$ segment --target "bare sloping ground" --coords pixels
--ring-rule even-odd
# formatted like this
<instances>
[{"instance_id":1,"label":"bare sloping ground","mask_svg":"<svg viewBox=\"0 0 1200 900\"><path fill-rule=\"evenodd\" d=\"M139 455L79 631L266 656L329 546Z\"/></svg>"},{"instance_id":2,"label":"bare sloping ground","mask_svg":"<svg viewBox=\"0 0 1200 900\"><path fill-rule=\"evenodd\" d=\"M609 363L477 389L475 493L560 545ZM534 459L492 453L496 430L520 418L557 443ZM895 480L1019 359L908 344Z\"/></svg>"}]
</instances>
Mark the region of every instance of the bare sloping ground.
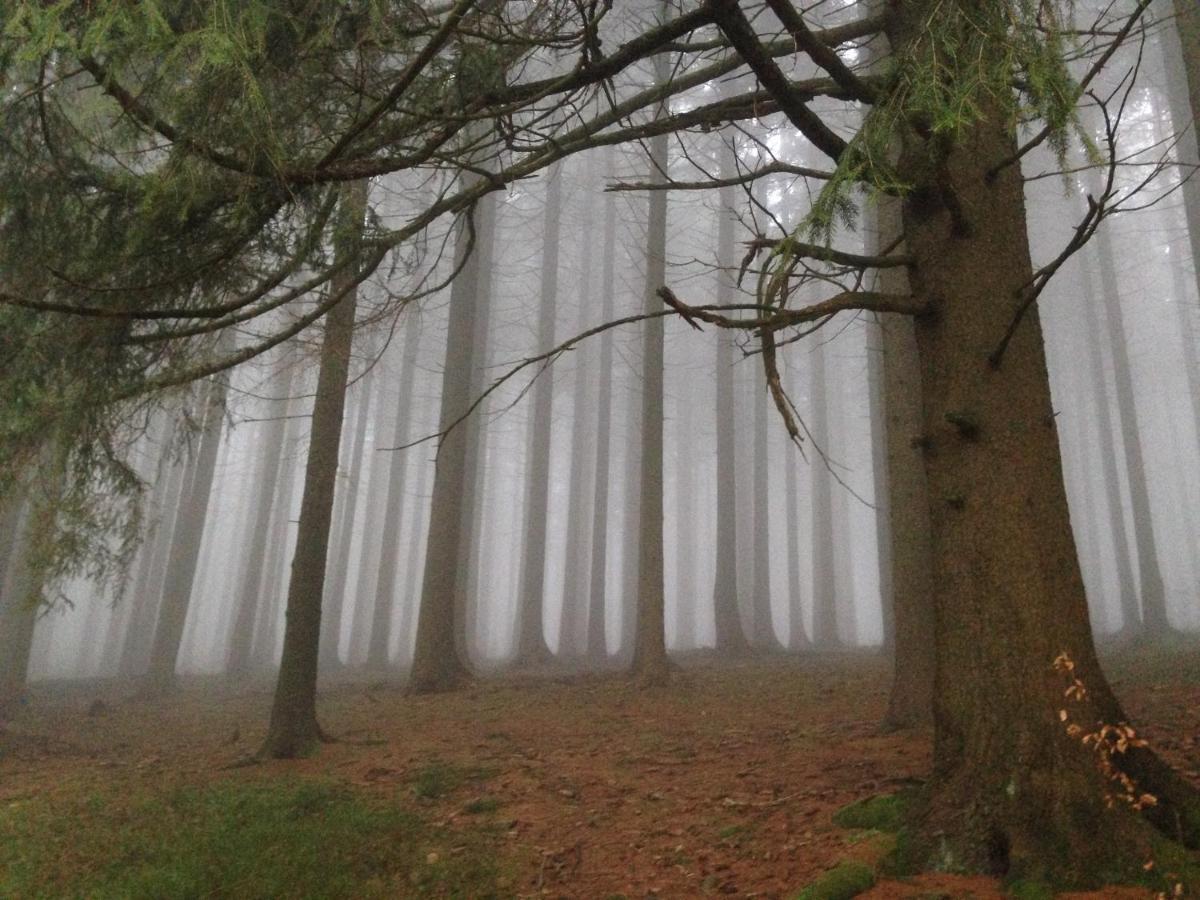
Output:
<instances>
[{"instance_id":1,"label":"bare sloping ground","mask_svg":"<svg viewBox=\"0 0 1200 900\"><path fill-rule=\"evenodd\" d=\"M867 653L791 660L777 659L684 669L666 690L642 690L618 678L494 678L459 693L410 698L397 686L340 681L325 691L320 707L325 727L341 739L305 761L240 765L263 737L270 687L195 680L175 699L149 701L124 698L119 685L46 685L35 688L28 705L0 739L0 803L57 792L83 792L111 784L141 791L222 779L268 779L294 773L345 783L366 792L405 797L452 833L490 825L514 895L580 898L741 896L789 897L836 862L864 853L864 835L832 826L831 813L856 799L895 790L923 774L929 763L929 734L883 734L877 726L884 709L888 667L878 656ZM1194 778L1200 777L1200 652L1119 657L1112 664L1120 691L1148 738ZM934 878L878 885L867 897L1000 897L998 885L985 879ZM1102 896L1145 896L1115 889Z\"/></svg>"}]
</instances>

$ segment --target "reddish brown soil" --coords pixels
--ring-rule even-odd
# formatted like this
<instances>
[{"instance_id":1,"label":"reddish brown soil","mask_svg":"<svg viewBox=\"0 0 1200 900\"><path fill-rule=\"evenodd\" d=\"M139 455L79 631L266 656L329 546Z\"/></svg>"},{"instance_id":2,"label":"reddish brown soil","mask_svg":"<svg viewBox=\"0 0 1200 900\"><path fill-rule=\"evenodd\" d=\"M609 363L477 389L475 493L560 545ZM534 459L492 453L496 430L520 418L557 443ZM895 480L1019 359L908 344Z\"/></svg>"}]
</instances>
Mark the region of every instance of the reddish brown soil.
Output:
<instances>
[{"instance_id":1,"label":"reddish brown soil","mask_svg":"<svg viewBox=\"0 0 1200 900\"><path fill-rule=\"evenodd\" d=\"M404 795L439 822L466 828L484 821L500 822L501 852L510 866L513 895L573 898L738 896L789 897L835 862L866 852L861 836L831 825L831 814L841 806L921 777L930 762L928 733L881 734L878 725L885 703L886 667L877 656L862 654L791 661L762 661L684 670L666 689L642 690L618 678L488 680L460 693L410 698L397 686L343 682L326 689L319 704L324 726L341 739L307 760L232 767L262 740L270 685L232 687L216 682L194 682L175 700L123 700L116 685L39 687L0 743L0 802L41 793L115 784L144 789L221 778L267 778L287 773L327 777L375 792ZM1141 663L1122 657L1113 668L1120 691L1150 740L1193 778L1200 778L1200 653ZM999 886L988 879L932 878L878 885L867 897L1000 897ZM433 762L474 772L436 800L413 796L414 776ZM1089 896L1138 897L1145 893L1113 890ZM466 807L481 799L488 810L471 814ZM100 696L105 707L88 710Z\"/></svg>"}]
</instances>

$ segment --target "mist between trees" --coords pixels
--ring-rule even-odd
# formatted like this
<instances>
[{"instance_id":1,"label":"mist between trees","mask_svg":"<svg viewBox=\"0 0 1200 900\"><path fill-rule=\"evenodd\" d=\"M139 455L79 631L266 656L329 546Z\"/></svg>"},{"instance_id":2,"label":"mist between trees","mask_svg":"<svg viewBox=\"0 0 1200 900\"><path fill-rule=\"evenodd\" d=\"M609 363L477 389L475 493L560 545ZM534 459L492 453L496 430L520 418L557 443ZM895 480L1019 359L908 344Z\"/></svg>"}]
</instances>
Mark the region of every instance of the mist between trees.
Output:
<instances>
[{"instance_id":1,"label":"mist between trees","mask_svg":"<svg viewBox=\"0 0 1200 900\"><path fill-rule=\"evenodd\" d=\"M501 4L325 4L310 22L291 4L246 4L237 38L187 2L111 14L16 3L1 48L5 160L0 164L2 408L0 702L14 709L28 679L128 678L139 693L169 694L183 675L278 676L265 756L309 753L320 739L318 686L332 678L404 678L414 692L445 690L500 671L631 671L648 685L669 682L673 655L722 659L882 646L898 660L890 724L927 724L936 705L935 776L920 815L922 835L945 833L966 869L1007 872L1010 864L1083 885L1096 857L1070 811L1081 803L1107 824L1106 858L1124 860L1137 813L1104 810L1102 777L1054 719L1062 691L1049 666L1062 650L1078 665L1097 721L1124 720L1095 659L1093 638L1151 639L1200 628L1200 195L1194 122L1200 87L1200 28L1185 1L1117 4L905 3ZM1200 842L1196 792L1148 750L1136 749L1125 771L1159 801L1146 817L1174 841Z\"/></svg>"}]
</instances>

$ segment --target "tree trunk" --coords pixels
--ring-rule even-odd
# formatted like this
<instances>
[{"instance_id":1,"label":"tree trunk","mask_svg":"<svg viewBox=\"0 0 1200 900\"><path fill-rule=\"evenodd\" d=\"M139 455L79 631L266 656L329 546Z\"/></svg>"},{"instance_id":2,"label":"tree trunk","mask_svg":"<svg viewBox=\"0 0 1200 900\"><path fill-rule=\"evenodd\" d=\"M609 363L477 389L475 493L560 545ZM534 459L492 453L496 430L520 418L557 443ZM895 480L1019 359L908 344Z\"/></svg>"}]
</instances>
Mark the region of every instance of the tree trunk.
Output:
<instances>
[{"instance_id":1,"label":"tree trunk","mask_svg":"<svg viewBox=\"0 0 1200 900\"><path fill-rule=\"evenodd\" d=\"M879 343L872 353L876 370L872 398L872 423L880 422L873 463L886 469L882 477L876 476L876 491L883 490L880 511L886 513L886 528L879 528L881 585L884 609L892 611L885 621L885 645L890 640L893 662L892 681L883 725L888 730L923 726L931 723L934 670L929 500L923 458L920 364L912 321L905 316L879 315L874 329ZM900 206L896 200L881 199L874 213L870 252L878 252L902 231ZM899 267L878 272L878 290L907 294L910 288L907 273ZM884 451L882 461L877 453L881 443Z\"/></svg>"},{"instance_id":2,"label":"tree trunk","mask_svg":"<svg viewBox=\"0 0 1200 900\"><path fill-rule=\"evenodd\" d=\"M55 538L55 526L61 497L65 484L69 447L60 437L45 445L40 455L37 469L8 493L0 506L4 524L13 526L13 542L5 567L0 572L0 730L22 700L27 683L36 624L45 600L47 548Z\"/></svg>"},{"instance_id":3,"label":"tree trunk","mask_svg":"<svg viewBox=\"0 0 1200 900\"><path fill-rule=\"evenodd\" d=\"M365 451L368 468L363 534L359 555L352 613L351 638L346 662L351 666L365 664L369 634L381 557L381 544L374 537L381 534L386 509L384 484L392 454L379 451L396 443L386 443L395 433L394 409L393 398L387 390L387 379L383 379L376 394L372 416L370 445Z\"/></svg>"},{"instance_id":4,"label":"tree trunk","mask_svg":"<svg viewBox=\"0 0 1200 900\"><path fill-rule=\"evenodd\" d=\"M614 351L611 330L600 336L599 366L591 562L587 630L587 657L594 664L604 662L607 656L606 625L606 612L609 491ZM616 205L613 193L606 193L604 199L604 229L601 310L602 322L611 321L615 314ZM610 149L608 156L610 175L614 156Z\"/></svg>"},{"instance_id":5,"label":"tree trunk","mask_svg":"<svg viewBox=\"0 0 1200 900\"><path fill-rule=\"evenodd\" d=\"M715 567L713 598L715 649L725 655L745 653L749 646L742 624L738 598L737 489L735 449L734 356L734 333L723 329L717 333L716 366L716 489L717 493ZM735 299L736 248L734 242L736 187L721 187L718 217L717 257L718 264L716 302L720 305L731 305ZM736 158L733 146L726 145L721 148L720 178L733 178L736 174Z\"/></svg>"},{"instance_id":6,"label":"tree trunk","mask_svg":"<svg viewBox=\"0 0 1200 900\"><path fill-rule=\"evenodd\" d=\"M665 642L663 534L664 323L662 317L644 321L641 429L640 501L638 556L637 622L631 671L645 684L656 685L667 682L669 671ZM666 280L667 208L668 191L650 191L646 260L645 312L654 313L662 308L656 292ZM666 183L669 163L669 136L664 134L650 139L651 182ZM669 75L670 61L665 53L654 57L657 83L665 83ZM661 14L665 15L666 4L664 0Z\"/></svg>"},{"instance_id":7,"label":"tree trunk","mask_svg":"<svg viewBox=\"0 0 1200 900\"><path fill-rule=\"evenodd\" d=\"M282 656L267 734L259 755L272 758L294 758L310 752L322 736L315 709L323 592L346 392L357 304L356 265L348 265L331 283L330 290L336 293L346 292L341 301L326 314L295 551L288 594ZM356 259L362 236L368 189L366 181L359 181L342 188L335 253L338 260Z\"/></svg>"},{"instance_id":8,"label":"tree trunk","mask_svg":"<svg viewBox=\"0 0 1200 900\"><path fill-rule=\"evenodd\" d=\"M988 171L1013 153L1016 143L1006 115L984 107L979 121L964 128L956 143L940 151L907 134L901 172L916 184L903 205L913 290L931 303L930 312L917 320L932 531L936 652L934 767L915 845L940 865L1086 886L1113 871L1139 872L1146 857L1136 834L1136 819L1119 800L1110 810L1094 751L1068 733L1058 711L1084 726L1124 719L1097 665L1068 513L1037 309L1023 317L998 368L988 362L1015 316L1032 273L1020 167L1008 165L991 178ZM1146 776L1138 787L1166 798L1176 787L1136 749L1117 762ZM1064 677L1051 666L1060 653L1068 654L1089 693L1081 703L1064 699ZM920 35L928 3L907 5L896 24ZM930 51L913 39L917 56ZM1186 812L1171 799L1159 804Z\"/></svg>"},{"instance_id":9,"label":"tree trunk","mask_svg":"<svg viewBox=\"0 0 1200 900\"><path fill-rule=\"evenodd\" d=\"M318 665L321 670L334 670L341 666L340 641L350 558L363 460L367 425L371 409L371 394L374 387L373 369L363 377L359 396L355 404L353 433L347 453L348 471L344 482L335 489L335 519L337 526L330 544L335 551L332 568L326 574Z\"/></svg>"},{"instance_id":10,"label":"tree trunk","mask_svg":"<svg viewBox=\"0 0 1200 900\"><path fill-rule=\"evenodd\" d=\"M787 649L792 652L804 651L810 647L810 641L806 631L803 612L803 593L800 566L799 533L799 491L797 470L803 461L795 447L789 444L784 460L786 501L785 543L787 563L789 616Z\"/></svg>"},{"instance_id":11,"label":"tree trunk","mask_svg":"<svg viewBox=\"0 0 1200 900\"><path fill-rule=\"evenodd\" d=\"M1141 614L1131 563L1132 558L1126 525L1126 519L1117 467L1117 448L1102 350L1103 338L1100 312L1089 252L1080 266L1084 291L1079 310L1085 329L1085 342L1090 388L1096 404L1096 424L1100 453L1101 474L1107 509L1107 531L1113 540L1113 555L1117 576L1118 601L1122 616L1122 630L1128 635L1137 635L1141 630Z\"/></svg>"},{"instance_id":12,"label":"tree trunk","mask_svg":"<svg viewBox=\"0 0 1200 900\"><path fill-rule=\"evenodd\" d=\"M235 676L243 676L250 670L252 641L259 608L265 601L263 594L265 561L272 514L276 506L276 490L278 485L288 421L289 398L293 381L293 370L285 358L277 363L281 368L268 383L267 393L272 397L267 406L268 420L258 446L259 462L254 480L256 497L250 519L245 569L229 636L226 673Z\"/></svg>"},{"instance_id":13,"label":"tree trunk","mask_svg":"<svg viewBox=\"0 0 1200 900\"><path fill-rule=\"evenodd\" d=\"M809 354L809 384L811 403L808 423L812 441L816 445L811 460L811 521L813 594L813 645L821 650L840 646L836 596L836 564L833 540L832 479L828 457L831 451L829 438L825 335L817 335Z\"/></svg>"},{"instance_id":14,"label":"tree trunk","mask_svg":"<svg viewBox=\"0 0 1200 900\"><path fill-rule=\"evenodd\" d=\"M462 423L444 435L437 452L428 543L418 615L412 670L409 685L410 692L420 694L454 689L470 675L469 663L460 653L459 573L468 557L464 538L463 489L466 478L469 435ZM465 223L460 230L456 248L456 261L463 264L451 288L439 423L443 432L466 413L471 402L469 377L474 365L476 300L480 278L479 257L472 251Z\"/></svg>"},{"instance_id":15,"label":"tree trunk","mask_svg":"<svg viewBox=\"0 0 1200 900\"><path fill-rule=\"evenodd\" d=\"M180 509L173 532L166 577L149 663L143 679L143 691L153 694L168 693L176 688L176 664L192 597L200 550L208 513L217 457L222 437L227 385L223 377L214 376L207 389L203 424L193 476L182 492ZM226 346L227 337L222 336L221 347Z\"/></svg>"},{"instance_id":16,"label":"tree trunk","mask_svg":"<svg viewBox=\"0 0 1200 900\"><path fill-rule=\"evenodd\" d=\"M773 625L770 568L771 538L770 534L768 452L768 399L766 384L759 378L755 385L754 396L753 474L754 484L754 564L752 645L758 651L776 651L781 648Z\"/></svg>"},{"instance_id":17,"label":"tree trunk","mask_svg":"<svg viewBox=\"0 0 1200 900\"><path fill-rule=\"evenodd\" d=\"M545 662L551 657L544 635L545 570L551 455L551 439L553 391L553 369L547 368L538 373L533 389L530 434L526 469L527 475L524 538L520 584L517 600L518 621L516 631L518 638L516 662L519 666ZM537 343L539 353L554 346L558 283L559 245L561 238L561 164L556 164L549 170L544 223Z\"/></svg>"},{"instance_id":18,"label":"tree trunk","mask_svg":"<svg viewBox=\"0 0 1200 900\"><path fill-rule=\"evenodd\" d=\"M391 636L391 624L396 602L396 575L400 555L401 513L406 508L404 491L406 482L408 453L421 451L415 448L408 450L392 450L388 456L388 470L384 519L381 535L381 556L370 630L366 664L369 669L382 670L388 666ZM405 324L405 337L401 363L399 400L391 446L397 448L413 436L411 425L414 388L421 324L410 314Z\"/></svg>"},{"instance_id":19,"label":"tree trunk","mask_svg":"<svg viewBox=\"0 0 1200 900\"><path fill-rule=\"evenodd\" d=\"M572 404L574 419L571 438L571 471L569 484L564 582L557 654L561 658L579 658L585 654L587 646L588 587L590 572L590 512L588 505L594 488L590 481L594 474L593 448L596 440L588 427L592 419L589 397L592 375L590 363L592 348L590 343L576 349ZM592 306L592 232L584 227L580 232L581 275L578 302L577 333L588 327ZM583 188L590 189L596 179L587 176L583 181Z\"/></svg>"}]
</instances>

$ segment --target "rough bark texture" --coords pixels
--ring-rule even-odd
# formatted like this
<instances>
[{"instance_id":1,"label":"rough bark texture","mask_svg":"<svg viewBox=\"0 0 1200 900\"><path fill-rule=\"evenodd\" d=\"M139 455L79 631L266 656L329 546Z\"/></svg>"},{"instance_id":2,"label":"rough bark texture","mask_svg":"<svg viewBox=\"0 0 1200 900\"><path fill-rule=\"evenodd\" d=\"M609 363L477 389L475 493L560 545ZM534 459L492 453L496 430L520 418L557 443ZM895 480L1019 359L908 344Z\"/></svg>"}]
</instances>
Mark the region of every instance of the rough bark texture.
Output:
<instances>
[{"instance_id":1,"label":"rough bark texture","mask_svg":"<svg viewBox=\"0 0 1200 900\"><path fill-rule=\"evenodd\" d=\"M37 611L37 596L30 596L35 587L29 566L29 514L23 491L14 490L4 498L1 523L12 545L6 555L4 568L0 572L0 724L10 716L19 702L25 688Z\"/></svg>"},{"instance_id":2,"label":"rough bark texture","mask_svg":"<svg viewBox=\"0 0 1200 900\"><path fill-rule=\"evenodd\" d=\"M351 265L330 284L334 293L346 292L341 301L326 315L295 551L288 594L282 656L266 738L259 755L275 758L292 758L308 753L323 736L316 717L316 691L323 594L338 461L357 301L356 269ZM355 182L341 191L337 255L343 259L356 257L361 239L367 196L367 182Z\"/></svg>"},{"instance_id":3,"label":"rough bark texture","mask_svg":"<svg viewBox=\"0 0 1200 900\"><path fill-rule=\"evenodd\" d=\"M1081 884L1136 871L1145 859L1134 816L1119 803L1109 810L1094 753L1065 730L1058 711L1071 705L1070 718L1086 726L1121 715L1096 661L1067 507L1038 315L1032 309L1017 328L998 368L988 362L1017 311L1031 273L1021 172L1011 165L989 179L987 170L1012 154L1016 142L1002 115L986 108L937 162L940 150L908 135L902 167L917 187L904 201L904 228L914 263L911 274L914 291L929 300L931 312L917 321L932 530L936 651L934 774L927 788L919 837L931 864ZM1081 704L1064 701L1064 682L1051 663L1065 651L1090 693ZM927 3L904 5L894 46L919 33ZM1167 792L1169 777L1136 751L1120 762L1144 774L1143 790L1160 777Z\"/></svg>"},{"instance_id":4,"label":"rough bark texture","mask_svg":"<svg viewBox=\"0 0 1200 900\"><path fill-rule=\"evenodd\" d=\"M180 508L173 531L164 587L150 658L144 677L144 690L151 693L169 692L175 688L176 664L191 601L203 535L207 517L217 457L223 431L227 385L221 376L215 376L208 386L202 430L191 480L186 484L180 499Z\"/></svg>"},{"instance_id":5,"label":"rough bark texture","mask_svg":"<svg viewBox=\"0 0 1200 900\"><path fill-rule=\"evenodd\" d=\"M883 460L874 463L885 467L883 507L887 516L887 528L881 530L881 575L885 609L891 607L891 647L894 664L884 728L905 728L926 725L931 722L934 666L929 504L923 457L920 365L912 321L906 317L883 314L877 321L879 383L876 387L879 408L872 406L872 416L882 415ZM879 202L874 215L876 230L874 241L877 248L887 245L902 230L899 203L890 199ZM909 293L907 272L900 268L880 270L878 288L888 292Z\"/></svg>"},{"instance_id":6,"label":"rough bark texture","mask_svg":"<svg viewBox=\"0 0 1200 900\"><path fill-rule=\"evenodd\" d=\"M520 582L517 600L518 607L516 663L522 666L547 661L551 657L544 635L545 573L550 471L553 388L553 369L540 372L533 386L530 434L527 461L527 489ZM561 165L557 164L549 171L543 232L543 249L538 320L537 348L543 352L554 345L561 225L562 186Z\"/></svg>"}]
</instances>

